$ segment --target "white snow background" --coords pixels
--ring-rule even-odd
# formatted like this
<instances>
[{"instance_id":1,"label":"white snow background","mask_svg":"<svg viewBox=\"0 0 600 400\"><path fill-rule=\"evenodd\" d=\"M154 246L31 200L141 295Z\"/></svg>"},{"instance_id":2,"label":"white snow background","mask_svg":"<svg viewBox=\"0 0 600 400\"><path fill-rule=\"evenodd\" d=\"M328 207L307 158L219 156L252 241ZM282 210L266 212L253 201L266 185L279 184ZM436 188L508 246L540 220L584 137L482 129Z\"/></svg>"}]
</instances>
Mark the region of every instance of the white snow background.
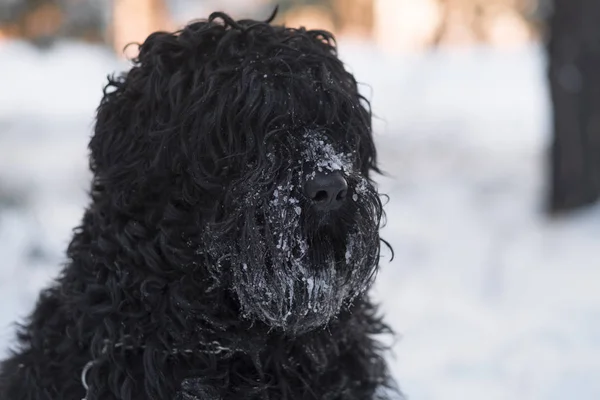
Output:
<instances>
[{"instance_id":1,"label":"white snow background","mask_svg":"<svg viewBox=\"0 0 600 400\"><path fill-rule=\"evenodd\" d=\"M438 52L398 57L385 56L367 45L341 42L342 57L364 85L362 89L373 100L381 165L390 176L378 178L381 191L390 195L383 236L391 242L397 255L391 263L384 257L374 292L389 320L400 335L392 362L393 371L409 400L600 400L600 208L596 207L565 218L550 220L542 212L550 114L543 49L536 46L509 52L480 48L457 53ZM91 132L93 116L107 73L126 68L105 49L65 41L44 54L20 42L0 43L0 354L5 354L14 332L12 323L31 311L38 292L57 275L73 228L81 219L89 178L86 147Z\"/></svg>"}]
</instances>

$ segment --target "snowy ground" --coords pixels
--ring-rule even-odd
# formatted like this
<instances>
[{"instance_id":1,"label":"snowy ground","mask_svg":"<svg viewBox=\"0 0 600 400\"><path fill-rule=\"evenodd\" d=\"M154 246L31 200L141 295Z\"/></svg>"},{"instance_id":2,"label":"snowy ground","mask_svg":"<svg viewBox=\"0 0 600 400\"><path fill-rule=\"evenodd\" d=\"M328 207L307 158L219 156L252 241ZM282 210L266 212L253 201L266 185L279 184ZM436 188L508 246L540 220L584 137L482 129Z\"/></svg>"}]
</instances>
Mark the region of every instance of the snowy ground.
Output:
<instances>
[{"instance_id":1,"label":"snowy ground","mask_svg":"<svg viewBox=\"0 0 600 400\"><path fill-rule=\"evenodd\" d=\"M548 220L542 215L543 171L549 118L543 57L537 47L504 54L485 49L461 53L390 58L358 44L342 45L342 54L373 99L381 160L389 176L380 179L381 189L392 197L387 207L388 223L383 234L393 245L397 255L392 263L384 261L375 292L389 319L401 336L395 347L394 372L410 400L557 400L561 399L597 400L600 396L600 267L595 250L600 232L600 209L592 209L566 219ZM105 74L124 67L103 50L76 44L63 44L49 54L40 54L21 43L0 44L0 317L0 348L5 349L12 335L11 322L32 308L37 292L56 275L72 228L80 219L89 177L87 172L86 145Z\"/></svg>"}]
</instances>

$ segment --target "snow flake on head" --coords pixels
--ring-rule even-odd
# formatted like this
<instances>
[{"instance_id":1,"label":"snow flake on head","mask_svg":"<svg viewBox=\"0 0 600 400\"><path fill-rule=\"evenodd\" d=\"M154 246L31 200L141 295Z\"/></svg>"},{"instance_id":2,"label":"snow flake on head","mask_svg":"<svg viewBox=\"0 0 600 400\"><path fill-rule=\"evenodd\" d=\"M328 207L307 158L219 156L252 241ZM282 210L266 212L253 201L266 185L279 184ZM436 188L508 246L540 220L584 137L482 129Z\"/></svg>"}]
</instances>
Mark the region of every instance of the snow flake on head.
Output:
<instances>
[{"instance_id":1,"label":"snow flake on head","mask_svg":"<svg viewBox=\"0 0 600 400\"><path fill-rule=\"evenodd\" d=\"M306 146L302 153L304 160L313 164L319 172L327 172L342 171L348 173L352 173L352 167L351 154L346 154L336 151L325 135L319 132L311 130L307 130L303 136Z\"/></svg>"},{"instance_id":2,"label":"snow flake on head","mask_svg":"<svg viewBox=\"0 0 600 400\"><path fill-rule=\"evenodd\" d=\"M368 190L369 189L368 186L369 185L366 179L365 178L361 178L357 184L355 190L358 195L365 194Z\"/></svg>"},{"instance_id":3,"label":"snow flake on head","mask_svg":"<svg viewBox=\"0 0 600 400\"><path fill-rule=\"evenodd\" d=\"M354 193L352 195L352 200L355 202L359 201L360 198L363 197L369 193L369 185L370 185L366 179L362 177L361 177L356 184L354 189Z\"/></svg>"},{"instance_id":4,"label":"snow flake on head","mask_svg":"<svg viewBox=\"0 0 600 400\"><path fill-rule=\"evenodd\" d=\"M301 229L300 217L302 213L302 209L300 205L300 201L296 196L294 189L301 186L295 179L301 179L291 172L287 180L276 186L273 191L267 207L263 208L261 212L269 227L270 234L264 238L273 247L263 250L270 254L271 260L274 264L295 268L305 263L306 250L308 246Z\"/></svg>"}]
</instances>

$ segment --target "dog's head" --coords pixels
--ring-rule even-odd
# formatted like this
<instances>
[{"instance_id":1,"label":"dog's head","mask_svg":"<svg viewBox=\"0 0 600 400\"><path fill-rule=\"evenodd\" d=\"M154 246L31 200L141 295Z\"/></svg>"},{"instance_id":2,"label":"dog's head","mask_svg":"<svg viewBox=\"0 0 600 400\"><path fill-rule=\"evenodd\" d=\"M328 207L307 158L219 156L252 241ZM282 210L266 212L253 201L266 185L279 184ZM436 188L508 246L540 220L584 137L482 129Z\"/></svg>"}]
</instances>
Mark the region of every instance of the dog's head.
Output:
<instances>
[{"instance_id":1,"label":"dog's head","mask_svg":"<svg viewBox=\"0 0 600 400\"><path fill-rule=\"evenodd\" d=\"M155 271L198 271L213 280L213 288L226 288L234 293L243 316L292 333L301 333L324 325L370 285L378 264L380 245L378 231L383 209L369 175L377 170L369 104L358 92L357 83L338 58L333 37L329 32L287 28L250 20L234 21L224 13L215 13L206 21L192 23L177 33L154 33L143 43L131 70L123 77L111 78L98 112L95 134L90 144L96 203L103 203L121 216L129 246L135 248L142 238L148 239L141 252L145 265Z\"/></svg>"}]
</instances>

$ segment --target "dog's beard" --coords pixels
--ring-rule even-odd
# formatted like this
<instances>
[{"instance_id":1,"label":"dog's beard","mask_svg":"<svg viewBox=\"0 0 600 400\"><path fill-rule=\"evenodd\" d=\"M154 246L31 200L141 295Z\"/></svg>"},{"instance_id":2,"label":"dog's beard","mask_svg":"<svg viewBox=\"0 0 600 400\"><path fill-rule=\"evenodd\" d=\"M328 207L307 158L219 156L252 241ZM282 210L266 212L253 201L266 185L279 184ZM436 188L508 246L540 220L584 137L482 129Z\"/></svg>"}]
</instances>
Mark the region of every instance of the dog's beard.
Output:
<instances>
[{"instance_id":1,"label":"dog's beard","mask_svg":"<svg viewBox=\"0 0 600 400\"><path fill-rule=\"evenodd\" d=\"M349 302L366 288L377 265L379 242L377 227L369 206L373 204L374 191L365 192L355 206L347 206L352 210L329 216L324 222L320 217L309 215L310 211L300 206L289 187L281 186L276 190L277 196L267 206L250 210L241 229L242 237L231 253L232 286L239 300L243 312L249 317L257 318L271 326L282 328L293 333L301 333L325 324L338 313L344 304Z\"/></svg>"},{"instance_id":2,"label":"dog's beard","mask_svg":"<svg viewBox=\"0 0 600 400\"><path fill-rule=\"evenodd\" d=\"M279 328L290 334L297 335L325 325L369 286L377 267L380 247L378 231L381 214L381 202L375 189L366 179L347 168L344 173L349 189L348 197L342 207L334 212L324 214L314 212L301 194L304 180L302 167L288 165L262 175L280 177L276 183L267 182L263 185L248 182L244 184L242 200L234 219L237 235L231 235L231 226L226 231L211 235L213 239L212 254L220 260L218 268L228 270L232 289L238 300L243 314L246 318L259 320L274 328ZM338 164L339 157L333 162L321 162L322 168L329 169Z\"/></svg>"}]
</instances>

